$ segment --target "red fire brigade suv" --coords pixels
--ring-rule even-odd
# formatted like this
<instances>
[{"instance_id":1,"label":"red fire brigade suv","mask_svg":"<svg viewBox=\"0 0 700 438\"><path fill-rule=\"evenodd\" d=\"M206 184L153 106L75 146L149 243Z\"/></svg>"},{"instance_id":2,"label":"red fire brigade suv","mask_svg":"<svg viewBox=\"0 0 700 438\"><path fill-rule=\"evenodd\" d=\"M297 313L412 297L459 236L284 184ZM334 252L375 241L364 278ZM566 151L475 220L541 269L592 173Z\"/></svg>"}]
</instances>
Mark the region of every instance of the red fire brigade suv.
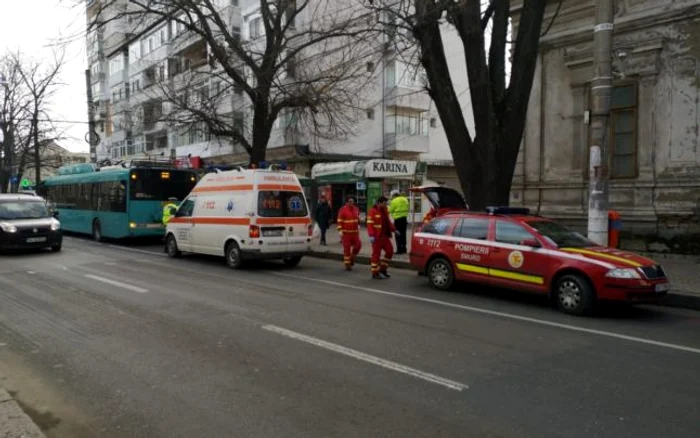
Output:
<instances>
[{"instance_id":1,"label":"red fire brigade suv","mask_svg":"<svg viewBox=\"0 0 700 438\"><path fill-rule=\"evenodd\" d=\"M490 208L485 212L453 212L438 217L420 229L413 237L410 258L412 266L426 275L432 285L440 289L450 289L456 281L465 281L548 295L555 299L560 309L568 313L579 315L588 313L599 300L623 301L633 303L654 302L667 293L669 286L664 270L652 260L630 253L596 245L583 236L549 219L531 215L528 209L504 208Z\"/></svg>"}]
</instances>

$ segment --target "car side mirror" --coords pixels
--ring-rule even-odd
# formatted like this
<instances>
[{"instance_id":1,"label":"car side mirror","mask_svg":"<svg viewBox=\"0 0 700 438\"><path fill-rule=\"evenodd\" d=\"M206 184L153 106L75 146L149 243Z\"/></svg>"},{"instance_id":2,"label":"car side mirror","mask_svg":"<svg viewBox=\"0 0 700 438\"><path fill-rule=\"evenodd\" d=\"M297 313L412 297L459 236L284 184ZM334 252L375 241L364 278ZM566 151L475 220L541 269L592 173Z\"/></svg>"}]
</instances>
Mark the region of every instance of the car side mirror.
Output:
<instances>
[{"instance_id":1,"label":"car side mirror","mask_svg":"<svg viewBox=\"0 0 700 438\"><path fill-rule=\"evenodd\" d=\"M540 248L541 246L541 244L537 240L533 238L528 238L530 239L524 239L521 243L522 246L527 246L535 248Z\"/></svg>"},{"instance_id":2,"label":"car side mirror","mask_svg":"<svg viewBox=\"0 0 700 438\"><path fill-rule=\"evenodd\" d=\"M52 213L52 217L56 219L58 219L60 215L59 211L53 211Z\"/></svg>"}]
</instances>

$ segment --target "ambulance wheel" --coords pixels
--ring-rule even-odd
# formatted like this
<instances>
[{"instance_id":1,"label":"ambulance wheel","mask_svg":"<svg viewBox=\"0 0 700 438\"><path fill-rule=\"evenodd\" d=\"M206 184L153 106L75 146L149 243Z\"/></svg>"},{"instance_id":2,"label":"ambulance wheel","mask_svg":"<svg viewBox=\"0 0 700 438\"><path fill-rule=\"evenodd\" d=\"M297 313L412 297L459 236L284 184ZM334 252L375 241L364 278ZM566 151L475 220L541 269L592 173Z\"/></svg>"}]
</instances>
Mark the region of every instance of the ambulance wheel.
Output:
<instances>
[{"instance_id":1,"label":"ambulance wheel","mask_svg":"<svg viewBox=\"0 0 700 438\"><path fill-rule=\"evenodd\" d=\"M101 242L103 239L101 232L101 224L99 219L95 219L93 223L92 234L93 239L98 242Z\"/></svg>"},{"instance_id":2,"label":"ambulance wheel","mask_svg":"<svg viewBox=\"0 0 700 438\"><path fill-rule=\"evenodd\" d=\"M173 234L169 234L166 239L166 243L165 247L167 255L172 258L177 258L181 256L181 252L178 248L177 241Z\"/></svg>"},{"instance_id":3,"label":"ambulance wheel","mask_svg":"<svg viewBox=\"0 0 700 438\"><path fill-rule=\"evenodd\" d=\"M226 263L229 268L234 269L238 269L242 267L243 263L243 259L242 254L240 248L237 243L232 241L227 244L225 249Z\"/></svg>"},{"instance_id":4,"label":"ambulance wheel","mask_svg":"<svg viewBox=\"0 0 700 438\"><path fill-rule=\"evenodd\" d=\"M579 275L569 274L561 277L557 282L555 286L555 297L559 308L566 313L579 316L587 314L591 312L595 303L595 294L593 288L587 280Z\"/></svg>"},{"instance_id":5,"label":"ambulance wheel","mask_svg":"<svg viewBox=\"0 0 700 438\"><path fill-rule=\"evenodd\" d=\"M451 289L455 281L454 272L450 261L445 258L440 257L433 260L429 265L426 271L426 274L432 286L441 290L447 290Z\"/></svg>"},{"instance_id":6,"label":"ambulance wheel","mask_svg":"<svg viewBox=\"0 0 700 438\"><path fill-rule=\"evenodd\" d=\"M295 267L301 262L302 258L302 256L293 256L295 257L291 257L283 258L283 262L286 266L291 267Z\"/></svg>"}]
</instances>

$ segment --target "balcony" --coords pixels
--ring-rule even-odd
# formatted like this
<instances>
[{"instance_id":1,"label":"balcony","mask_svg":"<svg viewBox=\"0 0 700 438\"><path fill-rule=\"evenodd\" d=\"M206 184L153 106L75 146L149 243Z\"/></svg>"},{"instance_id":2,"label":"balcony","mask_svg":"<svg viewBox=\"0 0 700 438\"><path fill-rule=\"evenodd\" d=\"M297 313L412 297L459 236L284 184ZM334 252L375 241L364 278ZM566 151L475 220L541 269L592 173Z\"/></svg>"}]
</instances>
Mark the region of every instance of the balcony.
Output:
<instances>
[{"instance_id":1,"label":"balcony","mask_svg":"<svg viewBox=\"0 0 700 438\"><path fill-rule=\"evenodd\" d=\"M398 86L386 87L385 92L384 100L387 108L405 108L420 111L428 111L431 107L431 98L425 90L418 88L396 85Z\"/></svg>"},{"instance_id":2,"label":"balcony","mask_svg":"<svg viewBox=\"0 0 700 438\"><path fill-rule=\"evenodd\" d=\"M422 135L411 135L391 133L392 134L385 134L385 147L387 152L402 153L415 153L417 154L429 152L429 137Z\"/></svg>"}]
</instances>

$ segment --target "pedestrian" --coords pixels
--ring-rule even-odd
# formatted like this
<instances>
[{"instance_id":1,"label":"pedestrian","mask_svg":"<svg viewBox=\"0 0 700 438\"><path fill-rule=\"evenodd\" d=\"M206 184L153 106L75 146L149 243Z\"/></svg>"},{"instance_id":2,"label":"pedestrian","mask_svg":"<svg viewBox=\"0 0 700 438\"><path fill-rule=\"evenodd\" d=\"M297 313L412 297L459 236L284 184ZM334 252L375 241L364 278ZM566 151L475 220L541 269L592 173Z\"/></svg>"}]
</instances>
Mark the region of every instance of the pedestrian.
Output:
<instances>
[{"instance_id":1,"label":"pedestrian","mask_svg":"<svg viewBox=\"0 0 700 438\"><path fill-rule=\"evenodd\" d=\"M387 197L381 196L369 212L367 220L367 227L370 240L372 246L371 267L372 279L383 279L390 278L388 271L389 264L393 256L394 250L392 240L392 236L396 231L390 218L387 206ZM382 251L384 255L382 258Z\"/></svg>"},{"instance_id":2,"label":"pedestrian","mask_svg":"<svg viewBox=\"0 0 700 438\"><path fill-rule=\"evenodd\" d=\"M178 199L174 197L168 198L168 203L163 207L163 211L162 220L164 226L166 226L171 219L173 218L176 213L178 207L177 203Z\"/></svg>"},{"instance_id":3,"label":"pedestrian","mask_svg":"<svg viewBox=\"0 0 700 438\"><path fill-rule=\"evenodd\" d=\"M346 270L350 271L354 265L356 256L360 252L362 244L359 234L359 209L355 204L354 198L348 197L345 205L339 210L337 222L339 234L341 235L341 241L343 245L343 262Z\"/></svg>"},{"instance_id":4,"label":"pedestrian","mask_svg":"<svg viewBox=\"0 0 700 438\"><path fill-rule=\"evenodd\" d=\"M321 231L320 242L321 245L325 246L327 245L326 238L326 233L329 227L332 219L332 211L326 197L322 195L320 198L319 203L316 209L315 215L315 219Z\"/></svg>"},{"instance_id":5,"label":"pedestrian","mask_svg":"<svg viewBox=\"0 0 700 438\"><path fill-rule=\"evenodd\" d=\"M391 193L391 201L389 207L389 212L393 220L394 225L397 232L396 239L396 254L407 254L407 230L409 210L409 200L397 190L393 190Z\"/></svg>"}]
</instances>

